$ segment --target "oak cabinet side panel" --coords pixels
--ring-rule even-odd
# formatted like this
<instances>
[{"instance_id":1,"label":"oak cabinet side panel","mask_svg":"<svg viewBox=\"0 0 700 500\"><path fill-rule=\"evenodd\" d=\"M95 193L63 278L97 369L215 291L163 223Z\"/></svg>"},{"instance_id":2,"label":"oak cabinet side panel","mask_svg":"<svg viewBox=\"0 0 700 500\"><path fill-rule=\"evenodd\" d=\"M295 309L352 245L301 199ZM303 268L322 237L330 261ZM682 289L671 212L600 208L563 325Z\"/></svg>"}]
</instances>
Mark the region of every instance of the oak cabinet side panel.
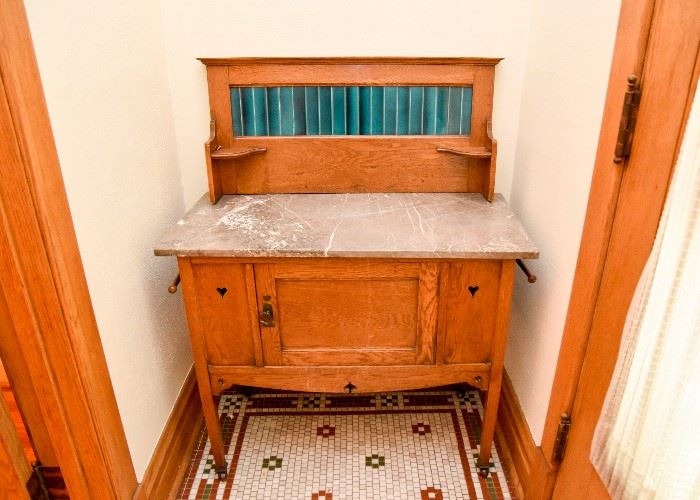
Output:
<instances>
[{"instance_id":1,"label":"oak cabinet side panel","mask_svg":"<svg viewBox=\"0 0 700 500\"><path fill-rule=\"evenodd\" d=\"M441 281L440 299L441 303L439 322L440 339L438 349L438 363L460 363L485 362L490 360L498 300L500 273L502 264L500 260L484 261L445 264L442 271L447 273Z\"/></svg>"},{"instance_id":2,"label":"oak cabinet side panel","mask_svg":"<svg viewBox=\"0 0 700 500\"><path fill-rule=\"evenodd\" d=\"M256 365L254 336L259 332L253 331L249 316L250 312L246 279L245 266L240 264L194 264L193 269L195 297L186 297L186 300L196 300L197 322L201 334L205 339L207 359L210 364L223 365Z\"/></svg>"}]
</instances>

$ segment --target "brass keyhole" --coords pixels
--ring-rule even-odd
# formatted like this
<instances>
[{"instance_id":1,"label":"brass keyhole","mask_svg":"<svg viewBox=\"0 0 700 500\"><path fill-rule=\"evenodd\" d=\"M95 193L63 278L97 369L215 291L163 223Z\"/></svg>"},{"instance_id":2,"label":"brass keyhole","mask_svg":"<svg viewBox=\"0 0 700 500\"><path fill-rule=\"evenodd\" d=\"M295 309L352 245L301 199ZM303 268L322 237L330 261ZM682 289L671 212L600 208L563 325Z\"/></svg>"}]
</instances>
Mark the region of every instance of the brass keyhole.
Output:
<instances>
[{"instance_id":1,"label":"brass keyhole","mask_svg":"<svg viewBox=\"0 0 700 500\"><path fill-rule=\"evenodd\" d=\"M259 322L261 326L266 327L274 327L274 315L273 311L272 304L265 302L262 307L262 311L259 315Z\"/></svg>"}]
</instances>

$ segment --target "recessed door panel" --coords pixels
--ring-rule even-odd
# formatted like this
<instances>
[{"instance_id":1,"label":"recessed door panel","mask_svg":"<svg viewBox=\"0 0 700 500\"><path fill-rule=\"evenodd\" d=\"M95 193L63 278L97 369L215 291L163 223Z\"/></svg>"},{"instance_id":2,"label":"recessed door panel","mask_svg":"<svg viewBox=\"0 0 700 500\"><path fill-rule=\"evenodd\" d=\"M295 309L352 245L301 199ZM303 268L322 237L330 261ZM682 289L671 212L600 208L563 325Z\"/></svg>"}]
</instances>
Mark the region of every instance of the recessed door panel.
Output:
<instances>
[{"instance_id":1,"label":"recessed door panel","mask_svg":"<svg viewBox=\"0 0 700 500\"><path fill-rule=\"evenodd\" d=\"M432 362L436 322L437 298L437 264L385 264L369 263L351 264L256 264L256 278L259 310L266 314L261 321L261 334L266 365L296 365L411 364Z\"/></svg>"},{"instance_id":2,"label":"recessed door panel","mask_svg":"<svg viewBox=\"0 0 700 500\"><path fill-rule=\"evenodd\" d=\"M348 349L359 347L369 349L403 349L414 350L418 331L418 277L401 279L309 280L280 279L276 281L277 303L282 328L280 334L282 349L317 349L321 348ZM319 333L310 336L309 331Z\"/></svg>"}]
</instances>

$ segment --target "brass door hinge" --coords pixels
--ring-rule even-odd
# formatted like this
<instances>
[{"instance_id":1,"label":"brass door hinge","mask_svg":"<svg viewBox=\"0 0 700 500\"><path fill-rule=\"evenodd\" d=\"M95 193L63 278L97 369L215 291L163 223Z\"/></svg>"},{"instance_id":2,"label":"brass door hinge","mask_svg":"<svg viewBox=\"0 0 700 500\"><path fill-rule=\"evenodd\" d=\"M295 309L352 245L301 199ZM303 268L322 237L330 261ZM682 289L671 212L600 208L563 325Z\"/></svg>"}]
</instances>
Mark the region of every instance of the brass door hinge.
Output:
<instances>
[{"instance_id":1,"label":"brass door hinge","mask_svg":"<svg viewBox=\"0 0 700 500\"><path fill-rule=\"evenodd\" d=\"M628 88L625 93L622 111L613 161L616 163L622 163L624 158L629 157L631 150L634 132L641 95L639 78L633 74L628 76L627 82Z\"/></svg>"},{"instance_id":2,"label":"brass door hinge","mask_svg":"<svg viewBox=\"0 0 700 500\"><path fill-rule=\"evenodd\" d=\"M39 461L32 462L32 473L27 482L27 491L31 500L49 500L50 496L43 473L44 468Z\"/></svg>"},{"instance_id":3,"label":"brass door hinge","mask_svg":"<svg viewBox=\"0 0 700 500\"><path fill-rule=\"evenodd\" d=\"M552 457L552 463L556 464L560 463L563 459L571 423L571 417L565 413L561 415L553 450Z\"/></svg>"}]
</instances>

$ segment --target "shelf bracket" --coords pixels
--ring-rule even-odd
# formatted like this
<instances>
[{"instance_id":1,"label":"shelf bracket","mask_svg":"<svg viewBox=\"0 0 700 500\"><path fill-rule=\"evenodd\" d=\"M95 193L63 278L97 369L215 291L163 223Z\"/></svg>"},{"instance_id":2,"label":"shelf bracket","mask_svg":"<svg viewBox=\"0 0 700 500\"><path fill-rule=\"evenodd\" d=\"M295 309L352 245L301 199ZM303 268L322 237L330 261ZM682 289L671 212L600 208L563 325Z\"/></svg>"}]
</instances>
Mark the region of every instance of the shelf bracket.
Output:
<instances>
[{"instance_id":1,"label":"shelf bracket","mask_svg":"<svg viewBox=\"0 0 700 500\"><path fill-rule=\"evenodd\" d=\"M482 148L477 150L459 150L443 146L437 146L436 149L437 152L442 152L472 158L491 158L491 152L486 150Z\"/></svg>"},{"instance_id":2,"label":"shelf bracket","mask_svg":"<svg viewBox=\"0 0 700 500\"><path fill-rule=\"evenodd\" d=\"M233 159L240 158L254 154L259 153L263 153L267 151L267 148L263 147L253 147L243 150L237 150L224 149L220 146L216 146L218 147L211 153L211 158L216 159Z\"/></svg>"}]
</instances>

